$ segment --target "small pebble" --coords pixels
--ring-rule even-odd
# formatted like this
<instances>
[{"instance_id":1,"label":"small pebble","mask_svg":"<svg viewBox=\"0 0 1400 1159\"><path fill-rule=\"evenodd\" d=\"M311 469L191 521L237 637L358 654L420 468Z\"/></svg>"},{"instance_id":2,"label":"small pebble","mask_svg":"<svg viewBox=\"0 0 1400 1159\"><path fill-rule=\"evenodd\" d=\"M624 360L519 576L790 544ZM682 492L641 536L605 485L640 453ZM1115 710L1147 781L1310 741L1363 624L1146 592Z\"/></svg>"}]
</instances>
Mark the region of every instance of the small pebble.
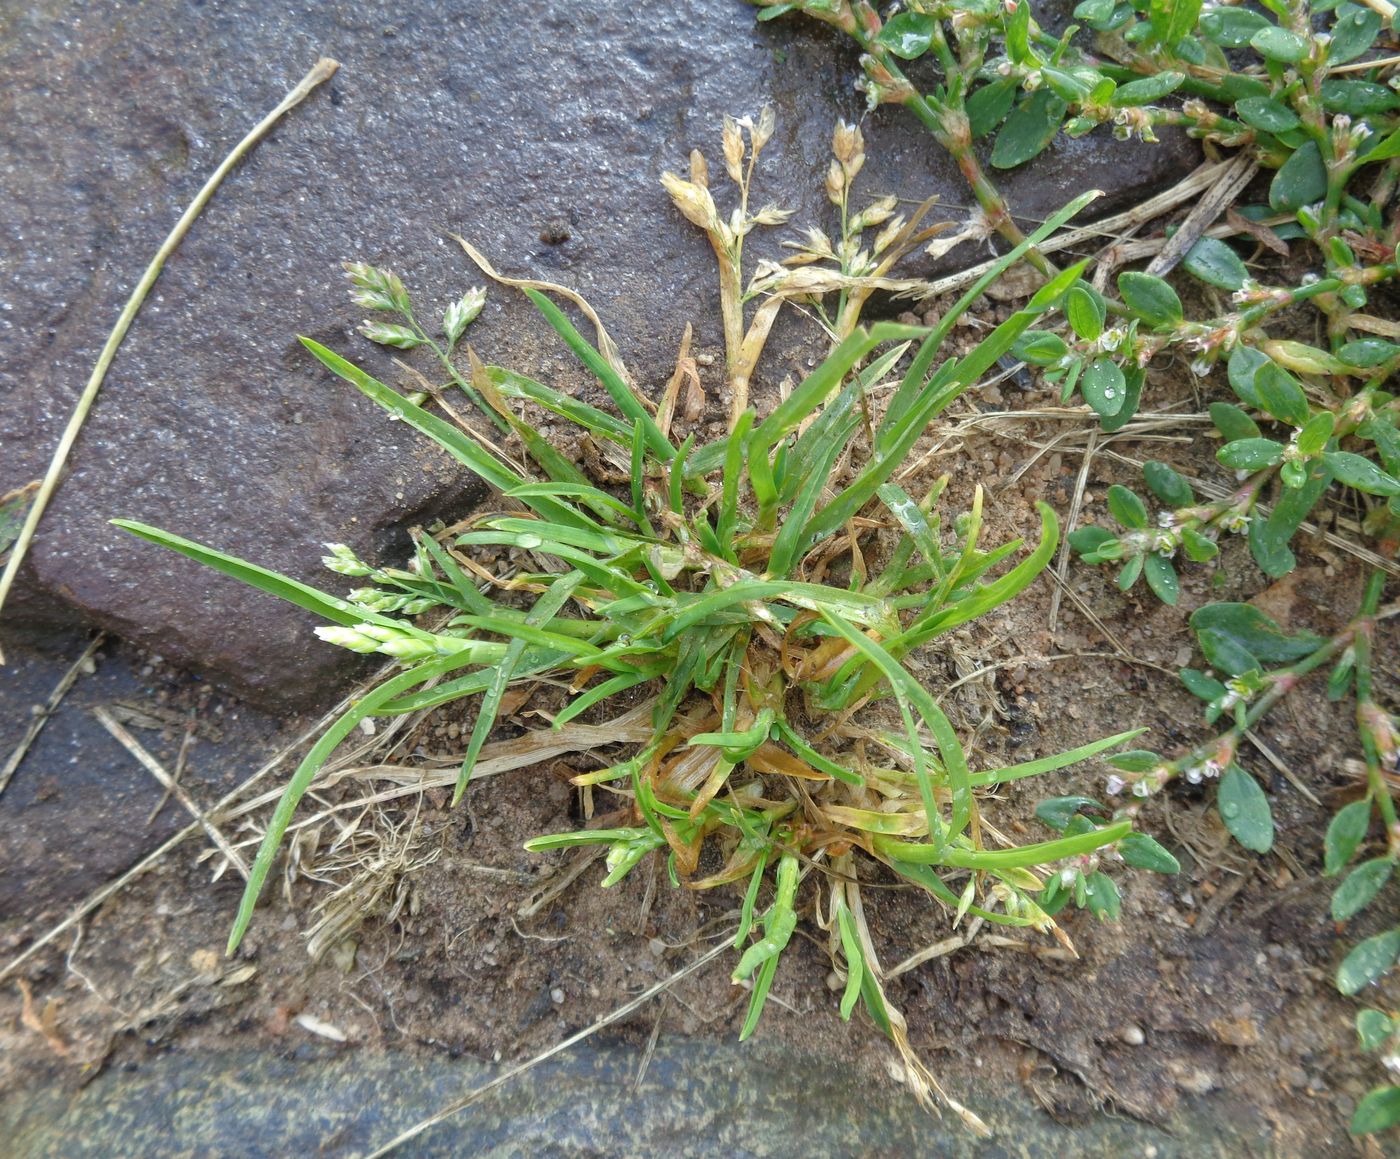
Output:
<instances>
[{"instance_id":1,"label":"small pebble","mask_svg":"<svg viewBox=\"0 0 1400 1159\"><path fill-rule=\"evenodd\" d=\"M1141 1027L1130 1023L1120 1028L1118 1036L1121 1041L1130 1046L1139 1046L1145 1042L1145 1034Z\"/></svg>"},{"instance_id":2,"label":"small pebble","mask_svg":"<svg viewBox=\"0 0 1400 1159\"><path fill-rule=\"evenodd\" d=\"M562 1005L565 1000L565 993L562 988L556 987L550 991L550 998L555 1005Z\"/></svg>"}]
</instances>

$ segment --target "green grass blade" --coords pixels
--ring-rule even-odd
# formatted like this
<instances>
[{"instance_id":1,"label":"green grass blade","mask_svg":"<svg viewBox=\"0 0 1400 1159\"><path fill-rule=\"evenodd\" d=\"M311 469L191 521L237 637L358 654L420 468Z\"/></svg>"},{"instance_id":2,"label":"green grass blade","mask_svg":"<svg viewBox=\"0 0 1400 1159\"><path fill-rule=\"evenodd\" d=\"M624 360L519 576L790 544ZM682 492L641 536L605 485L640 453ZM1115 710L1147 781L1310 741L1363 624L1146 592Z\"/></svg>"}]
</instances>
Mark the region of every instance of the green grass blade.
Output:
<instances>
[{"instance_id":1,"label":"green grass blade","mask_svg":"<svg viewBox=\"0 0 1400 1159\"><path fill-rule=\"evenodd\" d=\"M941 834L942 818L934 799L931 775L910 712L910 707L915 708L935 739L944 768L952 801L952 814L947 834L959 834L967 824L971 814L971 782L964 752L953 727L926 689L913 678L886 649L833 612L826 610L821 613L826 622L840 635L861 652L886 679L897 699L909 738L921 795L927 814L931 847L937 850L947 843L947 835Z\"/></svg>"},{"instance_id":2,"label":"green grass blade","mask_svg":"<svg viewBox=\"0 0 1400 1159\"><path fill-rule=\"evenodd\" d=\"M916 864L937 864L977 870L1013 869L1046 864L1064 858L1090 852L1121 840L1132 831L1132 822L1124 820L1091 832L1042 843L1036 843L1005 850L974 850L950 846L939 852L930 846L877 836L872 839L876 850L891 859Z\"/></svg>"},{"instance_id":3,"label":"green grass blade","mask_svg":"<svg viewBox=\"0 0 1400 1159\"><path fill-rule=\"evenodd\" d=\"M777 723L778 731L784 743L799 757L814 768L848 784L859 785L863 784L863 778L858 774L830 760L806 743L800 735L780 719Z\"/></svg>"},{"instance_id":4,"label":"green grass blade","mask_svg":"<svg viewBox=\"0 0 1400 1159\"><path fill-rule=\"evenodd\" d=\"M1002 576L980 587L965 597L914 622L908 631L899 637L898 648L905 652L921 645L936 635L961 625L1014 598L1039 576L1052 559L1059 542L1059 524L1052 508L1040 501L1037 505L1042 521L1042 538L1033 553Z\"/></svg>"},{"instance_id":5,"label":"green grass blade","mask_svg":"<svg viewBox=\"0 0 1400 1159\"><path fill-rule=\"evenodd\" d=\"M611 365L573 326L561 310L542 293L535 289L525 288L525 293L574 354L600 381L623 415L634 424L641 423L649 449L664 462L668 462L675 456L675 449L655 424L642 401Z\"/></svg>"},{"instance_id":6,"label":"green grass blade","mask_svg":"<svg viewBox=\"0 0 1400 1159\"><path fill-rule=\"evenodd\" d=\"M559 728L598 703L665 674L665 665L640 670L634 672L619 674L580 694L567 704L553 719L550 727Z\"/></svg>"},{"instance_id":7,"label":"green grass blade","mask_svg":"<svg viewBox=\"0 0 1400 1159\"><path fill-rule=\"evenodd\" d=\"M1034 246L1048 237L1101 195L1100 191L1091 190L1074 199L1050 217L1021 243L1000 257L958 300L942 317L928 336L892 400L879 430L882 439L887 427L908 409L914 399L924 388L929 368L958 319L983 295L988 287Z\"/></svg>"},{"instance_id":8,"label":"green grass blade","mask_svg":"<svg viewBox=\"0 0 1400 1159\"><path fill-rule=\"evenodd\" d=\"M630 445L632 426L614 416L516 372L493 366L487 370L502 396L533 402L589 432L592 436L604 438L623 446Z\"/></svg>"},{"instance_id":9,"label":"green grass blade","mask_svg":"<svg viewBox=\"0 0 1400 1159\"><path fill-rule=\"evenodd\" d=\"M831 439L808 461L805 479L786 513L770 553L768 572L776 577L789 575L811 549L815 541L807 534L807 525L827 486L832 466L845 448L845 442ZM827 411L843 405L838 399Z\"/></svg>"},{"instance_id":10,"label":"green grass blade","mask_svg":"<svg viewBox=\"0 0 1400 1159\"><path fill-rule=\"evenodd\" d=\"M572 483L551 482L547 483L529 483L504 493L509 497L522 498L540 496L561 497L578 500L585 503L602 517L606 513L622 516L640 528L645 528L647 524L643 515L599 488L588 483Z\"/></svg>"},{"instance_id":11,"label":"green grass blade","mask_svg":"<svg viewBox=\"0 0 1400 1159\"><path fill-rule=\"evenodd\" d=\"M436 442L487 483L499 490L507 490L526 481L455 426L427 412L336 353L307 337L300 337L302 345L330 370L353 385L395 418L406 422Z\"/></svg>"},{"instance_id":12,"label":"green grass blade","mask_svg":"<svg viewBox=\"0 0 1400 1159\"><path fill-rule=\"evenodd\" d=\"M463 609L479 615L490 614L495 606L489 598L482 594L473 582L461 569L446 550L431 535L423 534L419 541L433 563L444 576L459 599Z\"/></svg>"},{"instance_id":13,"label":"green grass blade","mask_svg":"<svg viewBox=\"0 0 1400 1159\"><path fill-rule=\"evenodd\" d=\"M754 421L754 411L748 410L741 415L728 439L723 469L720 508L715 535L724 552L724 558L737 563L732 544L738 513L739 484L742 475L748 436Z\"/></svg>"},{"instance_id":14,"label":"green grass blade","mask_svg":"<svg viewBox=\"0 0 1400 1159\"><path fill-rule=\"evenodd\" d=\"M483 695L454 791L453 804L459 802L466 789L481 749L494 724L506 691L514 678L516 668L523 655L529 640L517 631L510 640L505 657L492 673L491 683ZM563 576L538 598L526 618L526 624L533 628L543 629L567 603L585 577L576 571Z\"/></svg>"},{"instance_id":15,"label":"green grass blade","mask_svg":"<svg viewBox=\"0 0 1400 1159\"><path fill-rule=\"evenodd\" d=\"M793 431L829 397L837 391L845 377L859 360L883 342L919 339L926 333L924 329L891 323L878 323L868 331L858 330L842 342L754 431L755 446L765 450Z\"/></svg>"},{"instance_id":16,"label":"green grass blade","mask_svg":"<svg viewBox=\"0 0 1400 1159\"><path fill-rule=\"evenodd\" d=\"M113 519L112 523L140 538L175 551L246 584L313 612L334 623L349 626L365 622L398 627L402 625L398 621L350 604L291 578L146 524L126 519Z\"/></svg>"},{"instance_id":17,"label":"green grass blade","mask_svg":"<svg viewBox=\"0 0 1400 1159\"><path fill-rule=\"evenodd\" d=\"M1131 740L1147 732L1145 727L1119 733L1065 752L1032 761L972 774L971 781L975 787L1006 783L1015 780L1057 770L1093 757L1104 751Z\"/></svg>"},{"instance_id":18,"label":"green grass blade","mask_svg":"<svg viewBox=\"0 0 1400 1159\"><path fill-rule=\"evenodd\" d=\"M879 498L905 531L926 561L934 568L942 564L942 553L937 540L923 512L915 501L897 484L887 483L876 489Z\"/></svg>"}]
</instances>

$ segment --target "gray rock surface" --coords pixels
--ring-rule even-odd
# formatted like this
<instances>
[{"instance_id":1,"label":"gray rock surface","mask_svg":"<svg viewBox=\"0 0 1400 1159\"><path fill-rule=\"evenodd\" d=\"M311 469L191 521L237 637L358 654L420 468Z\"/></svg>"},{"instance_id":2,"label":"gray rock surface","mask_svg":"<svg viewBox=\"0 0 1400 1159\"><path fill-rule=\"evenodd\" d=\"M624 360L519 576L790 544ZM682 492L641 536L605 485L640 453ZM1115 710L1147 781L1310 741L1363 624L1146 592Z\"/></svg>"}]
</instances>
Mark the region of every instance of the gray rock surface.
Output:
<instances>
[{"instance_id":1,"label":"gray rock surface","mask_svg":"<svg viewBox=\"0 0 1400 1159\"><path fill-rule=\"evenodd\" d=\"M1156 1157L1162 1159L1216 1159L1269 1152L1270 1128L1250 1105L1228 1095L1192 1100L1170 1134L1127 1119L1098 1115L1077 1126L1060 1125L1016 1093L983 1095L973 1106L996 1132L990 1141L979 1140L949 1116L937 1121L891 1083L872 1088L839 1065L759 1042L736 1044L662 1039L637 1088L640 1047L589 1043L547 1062L395 1151L403 1157L596 1159L605 1156L720 1156L739 1159L814 1155L1007 1159ZM79 1092L54 1085L0 1096L0 1125L14 1159L172 1159L177 1155L243 1159L297 1155L362 1156L494 1076L493 1069L468 1060L351 1050L340 1054L310 1049L282 1058L267 1052L194 1053L181 1051L108 1069Z\"/></svg>"},{"instance_id":2,"label":"gray rock surface","mask_svg":"<svg viewBox=\"0 0 1400 1159\"><path fill-rule=\"evenodd\" d=\"M479 278L443 233L466 233L506 271L566 281L585 293L605 317L640 382L653 391L666 377L684 322L694 320L700 343L715 346L720 333L707 243L671 209L656 180L700 144L714 157L719 117L776 105L779 131L764 161L760 195L800 209L799 222L824 219L820 182L834 118L861 114L853 52L808 22L758 24L741 0L639 5L630 0L535 4L385 3L150 0L140 5L46 0L9 6L1 17L0 266L0 493L39 476L122 302L175 218L225 153L323 53L344 62L337 77L290 116L227 181L171 260L124 344L41 530L3 627L6 637L65 619L104 625L270 704L323 702L354 661L312 639L309 616L113 530L109 517L136 517L301 577L321 581L320 542L341 539L372 555L393 556L407 525L470 507L478 491L448 460L314 365L293 336L307 333L349 354L392 383L403 378L386 353L357 338L338 265L349 257L390 265L435 308ZM1090 185L1109 189L1119 205L1189 169L1195 149L1180 139L1151 149L1096 135L1059 144L1004 183L1018 213L1036 219ZM966 203L962 182L931 140L895 110L870 117L864 191ZM471 337L484 356L581 390L593 390L520 298L497 290Z\"/></svg>"}]
</instances>

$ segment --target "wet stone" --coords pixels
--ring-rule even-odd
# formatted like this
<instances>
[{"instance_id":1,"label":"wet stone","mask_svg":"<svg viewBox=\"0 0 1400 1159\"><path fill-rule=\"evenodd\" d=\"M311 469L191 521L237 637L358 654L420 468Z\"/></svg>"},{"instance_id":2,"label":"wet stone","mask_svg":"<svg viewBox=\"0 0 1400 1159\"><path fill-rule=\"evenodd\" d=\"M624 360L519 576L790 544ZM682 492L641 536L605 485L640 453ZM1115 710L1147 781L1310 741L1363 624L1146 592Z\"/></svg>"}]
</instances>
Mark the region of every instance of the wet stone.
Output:
<instances>
[{"instance_id":1,"label":"wet stone","mask_svg":"<svg viewBox=\"0 0 1400 1159\"><path fill-rule=\"evenodd\" d=\"M779 127L762 164L757 197L798 209L797 224L827 221L821 183L833 120L861 116L854 51L811 23L786 19L760 25L740 0L651 5L643 20L632 0L588 0L566 6L444 3L274 5L258 0L128 5L43 0L5 17L0 104L0 237L10 258L0 272L0 493L39 477L123 301L173 222L226 152L323 53L343 62L339 74L291 115L232 173L170 261L122 347L6 612L5 639L73 621L104 625L271 705L323 703L358 662L312 638L312 617L113 529L109 518L134 517L311 581L345 585L319 568L322 541L343 541L372 558L394 562L408 526L469 511L481 490L443 454L321 370L295 341L303 333L345 353L391 384L415 385L386 352L357 338L338 263L357 258L397 269L430 316L480 277L444 234L466 234L506 272L570 283L598 307L643 388L655 394L669 373L684 323L694 321L701 348L716 349L721 339L708 243L674 211L657 184L662 169L683 170L692 145L716 158L719 117L775 105ZM1098 134L1059 143L1002 182L1016 212L1031 222L1092 185L1108 190L1107 212L1173 180L1196 163L1195 146L1176 138L1146 147ZM937 193L955 219L971 199L934 142L898 110L882 109L865 121L870 154L860 188L917 201ZM469 337L481 355L592 397L598 394L521 297L498 289Z\"/></svg>"},{"instance_id":2,"label":"wet stone","mask_svg":"<svg viewBox=\"0 0 1400 1159\"><path fill-rule=\"evenodd\" d=\"M1218 1096L1193 1102L1167 1132L1118 1116L1099 1115L1077 1126L1062 1126L1024 1100L998 1093L973 1104L995 1133L990 1141L979 1140L950 1114L936 1120L898 1086L855 1081L846 1066L761 1043L694 1042L662 1038L636 1088L641 1047L619 1043L589 1043L549 1060L394 1151L405 1156L544 1156L577 1159L600 1155L779 1156L803 1154L966 1157L1002 1159L1059 1154L1093 1157L1152 1155L1160 1159L1213 1159L1265 1151L1269 1126L1244 1100ZM177 1154L362 1156L494 1076L494 1068L468 1061L318 1047L288 1053L174 1051L105 1070L80 1090L55 1084L0 1093L0 1130L23 1159L78 1159Z\"/></svg>"}]
</instances>

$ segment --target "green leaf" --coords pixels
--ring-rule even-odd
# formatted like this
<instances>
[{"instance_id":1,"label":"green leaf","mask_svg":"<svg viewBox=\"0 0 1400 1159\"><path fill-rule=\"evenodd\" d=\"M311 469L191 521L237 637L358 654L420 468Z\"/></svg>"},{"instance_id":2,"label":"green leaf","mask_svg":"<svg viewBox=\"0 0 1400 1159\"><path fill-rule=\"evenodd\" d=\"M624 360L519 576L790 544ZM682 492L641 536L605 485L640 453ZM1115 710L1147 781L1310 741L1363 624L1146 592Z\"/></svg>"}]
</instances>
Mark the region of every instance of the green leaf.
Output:
<instances>
[{"instance_id":1,"label":"green leaf","mask_svg":"<svg viewBox=\"0 0 1400 1159\"><path fill-rule=\"evenodd\" d=\"M1285 490L1266 520L1252 519L1249 526L1249 542L1252 555L1261 568L1272 577L1277 578L1292 570L1297 562L1287 545L1327 488L1331 478L1330 472L1315 460L1304 487Z\"/></svg>"},{"instance_id":2,"label":"green leaf","mask_svg":"<svg viewBox=\"0 0 1400 1159\"><path fill-rule=\"evenodd\" d=\"M1149 22L1155 38L1166 48L1175 48L1182 39L1189 36L1194 30L1202 8L1202 0L1151 0L1149 7Z\"/></svg>"},{"instance_id":3,"label":"green leaf","mask_svg":"<svg viewBox=\"0 0 1400 1159\"><path fill-rule=\"evenodd\" d=\"M1361 1049L1367 1053L1379 1048L1395 1031L1395 1023L1391 1017L1379 1010L1367 1008L1358 1012L1355 1021Z\"/></svg>"},{"instance_id":4,"label":"green leaf","mask_svg":"<svg viewBox=\"0 0 1400 1159\"><path fill-rule=\"evenodd\" d=\"M1263 366L1271 364L1271 360L1260 351L1246 345L1239 345L1231 352L1228 362L1228 377L1230 385L1240 399L1250 406L1262 409L1262 400L1255 385L1257 374Z\"/></svg>"},{"instance_id":5,"label":"green leaf","mask_svg":"<svg viewBox=\"0 0 1400 1159\"><path fill-rule=\"evenodd\" d=\"M1112 104L1116 107L1127 107L1144 105L1157 101L1173 92L1185 82L1186 74L1177 71L1165 70L1159 73L1123 84L1116 89L1113 95Z\"/></svg>"},{"instance_id":6,"label":"green leaf","mask_svg":"<svg viewBox=\"0 0 1400 1159\"><path fill-rule=\"evenodd\" d=\"M1029 35L1031 16L1029 9L1017 5L1014 9L1004 10L1003 21L1005 45L1007 54L1014 64L1023 62L1029 55Z\"/></svg>"},{"instance_id":7,"label":"green leaf","mask_svg":"<svg viewBox=\"0 0 1400 1159\"><path fill-rule=\"evenodd\" d=\"M1333 434L1335 423L1335 415L1329 411L1321 411L1308 421L1302 428L1297 437L1297 449L1303 456L1312 457L1320 453L1325 447Z\"/></svg>"},{"instance_id":8,"label":"green leaf","mask_svg":"<svg viewBox=\"0 0 1400 1159\"><path fill-rule=\"evenodd\" d=\"M1096 799L1080 795L1073 795L1042 800L1035 808L1035 816L1044 824L1058 832L1064 833L1072 818L1082 809L1102 813L1105 808Z\"/></svg>"},{"instance_id":9,"label":"green leaf","mask_svg":"<svg viewBox=\"0 0 1400 1159\"><path fill-rule=\"evenodd\" d=\"M1350 872L1334 892L1331 905L1331 913L1334 920L1340 922L1347 921L1369 905L1390 878L1394 868L1394 861L1388 857L1379 857L1363 863Z\"/></svg>"},{"instance_id":10,"label":"green leaf","mask_svg":"<svg viewBox=\"0 0 1400 1159\"><path fill-rule=\"evenodd\" d=\"M1265 97L1246 97L1236 102L1235 107L1237 115L1247 124L1264 131L1277 134L1290 131L1298 127L1301 122L1294 112L1286 105L1276 99Z\"/></svg>"},{"instance_id":11,"label":"green leaf","mask_svg":"<svg viewBox=\"0 0 1400 1159\"><path fill-rule=\"evenodd\" d=\"M1283 445L1272 440L1260 438L1249 438L1235 441L1224 445L1217 452L1217 459L1224 465L1233 469L1252 471L1275 465L1281 461L1284 449Z\"/></svg>"},{"instance_id":12,"label":"green leaf","mask_svg":"<svg viewBox=\"0 0 1400 1159\"><path fill-rule=\"evenodd\" d=\"M1325 453L1322 460L1338 481L1367 493L1380 496L1400 496L1400 482L1385 472L1373 462L1355 453L1337 451Z\"/></svg>"},{"instance_id":13,"label":"green leaf","mask_svg":"<svg viewBox=\"0 0 1400 1159\"><path fill-rule=\"evenodd\" d=\"M1174 566L1165 556L1154 553L1145 558L1144 572L1148 585L1161 601L1169 606L1176 606L1180 593L1179 582Z\"/></svg>"},{"instance_id":14,"label":"green leaf","mask_svg":"<svg viewBox=\"0 0 1400 1159\"><path fill-rule=\"evenodd\" d=\"M1180 508L1189 506L1194 503L1195 497L1190 486L1182 476L1165 463L1149 460L1144 465L1144 476L1147 486L1158 499L1172 508Z\"/></svg>"},{"instance_id":15,"label":"green leaf","mask_svg":"<svg viewBox=\"0 0 1400 1159\"><path fill-rule=\"evenodd\" d=\"M1184 269L1202 281L1215 286L1232 291L1240 289L1250 277L1244 263L1226 242L1213 238L1201 238L1188 252L1182 263Z\"/></svg>"},{"instance_id":16,"label":"green leaf","mask_svg":"<svg viewBox=\"0 0 1400 1159\"><path fill-rule=\"evenodd\" d=\"M1179 675L1187 689L1194 695L1207 702L1214 701L1226 695L1228 691L1223 683L1210 677L1199 671L1190 668L1180 670Z\"/></svg>"},{"instance_id":17,"label":"green leaf","mask_svg":"<svg viewBox=\"0 0 1400 1159\"><path fill-rule=\"evenodd\" d=\"M1174 327L1184 319L1182 305L1175 291L1162 279L1145 273L1129 271L1119 275L1117 285L1124 302L1134 314L1155 328Z\"/></svg>"},{"instance_id":18,"label":"green leaf","mask_svg":"<svg viewBox=\"0 0 1400 1159\"><path fill-rule=\"evenodd\" d=\"M1283 63L1296 63L1302 60L1309 54L1309 40L1286 29L1271 25L1260 29L1250 39L1249 44L1262 55L1269 59Z\"/></svg>"},{"instance_id":19,"label":"green leaf","mask_svg":"<svg viewBox=\"0 0 1400 1159\"><path fill-rule=\"evenodd\" d=\"M1161 763L1160 754L1150 750L1128 750L1106 758L1106 764L1118 770L1128 772L1145 772Z\"/></svg>"},{"instance_id":20,"label":"green leaf","mask_svg":"<svg viewBox=\"0 0 1400 1159\"><path fill-rule=\"evenodd\" d=\"M1190 625L1194 631L1210 630L1228 636L1264 664L1289 664L1310 655L1328 641L1308 633L1287 634L1274 620L1249 603L1215 603L1200 608L1190 616Z\"/></svg>"},{"instance_id":21,"label":"green leaf","mask_svg":"<svg viewBox=\"0 0 1400 1159\"><path fill-rule=\"evenodd\" d=\"M1019 87L1015 77L998 80L977 89L966 99L965 107L971 135L974 140L979 139L992 131L1003 121L1011 109Z\"/></svg>"},{"instance_id":22,"label":"green leaf","mask_svg":"<svg viewBox=\"0 0 1400 1159\"><path fill-rule=\"evenodd\" d=\"M1378 140L1380 133L1374 134L1363 144L1361 152L1365 164L1389 159L1400 156L1400 127Z\"/></svg>"},{"instance_id":23,"label":"green leaf","mask_svg":"<svg viewBox=\"0 0 1400 1159\"><path fill-rule=\"evenodd\" d=\"M1098 526L1086 526L1077 529L1068 536L1069 544L1074 551L1082 555L1086 555L1096 550L1105 544L1116 539L1113 533L1106 529Z\"/></svg>"},{"instance_id":24,"label":"green leaf","mask_svg":"<svg viewBox=\"0 0 1400 1159\"><path fill-rule=\"evenodd\" d=\"M1312 415L1305 393L1295 378L1276 363L1269 361L1258 368L1254 378L1254 385L1265 411L1279 420L1297 427L1303 426Z\"/></svg>"},{"instance_id":25,"label":"green leaf","mask_svg":"<svg viewBox=\"0 0 1400 1159\"><path fill-rule=\"evenodd\" d=\"M1199 27L1201 34L1215 44L1225 48L1242 48L1248 46L1252 37L1261 30L1270 27L1270 22L1261 14L1241 8L1219 8L1204 13L1200 16Z\"/></svg>"},{"instance_id":26,"label":"green leaf","mask_svg":"<svg viewBox=\"0 0 1400 1159\"><path fill-rule=\"evenodd\" d=\"M1147 510L1141 499L1130 489L1114 484L1109 490L1107 496L1107 503L1110 513L1124 527L1136 529L1146 528L1149 522Z\"/></svg>"},{"instance_id":27,"label":"green leaf","mask_svg":"<svg viewBox=\"0 0 1400 1159\"><path fill-rule=\"evenodd\" d=\"M1084 21L1092 25L1100 24L1110 19L1113 15L1117 0L1083 0L1075 8L1073 14L1075 19Z\"/></svg>"},{"instance_id":28,"label":"green leaf","mask_svg":"<svg viewBox=\"0 0 1400 1159\"><path fill-rule=\"evenodd\" d=\"M1102 418L1111 418L1119 414L1125 404L1128 395L1126 378L1121 368L1109 357L1103 355L1088 365L1079 381L1079 388L1086 403Z\"/></svg>"},{"instance_id":29,"label":"green leaf","mask_svg":"<svg viewBox=\"0 0 1400 1159\"><path fill-rule=\"evenodd\" d=\"M1219 552L1218 544L1195 527L1187 525L1181 529L1183 551L1192 562L1203 563L1215 558Z\"/></svg>"},{"instance_id":30,"label":"green leaf","mask_svg":"<svg viewBox=\"0 0 1400 1159\"><path fill-rule=\"evenodd\" d=\"M1079 338L1089 341L1097 340L1103 334L1106 315L1106 305L1101 295L1086 285L1077 284L1067 292L1064 309L1072 329Z\"/></svg>"},{"instance_id":31,"label":"green leaf","mask_svg":"<svg viewBox=\"0 0 1400 1159\"><path fill-rule=\"evenodd\" d=\"M991 164L998 169L1014 168L1034 158L1048 146L1059 128L1067 107L1063 99L1048 88L1042 88L1037 90L1011 113L998 134L991 156Z\"/></svg>"},{"instance_id":32,"label":"green leaf","mask_svg":"<svg viewBox=\"0 0 1400 1159\"><path fill-rule=\"evenodd\" d=\"M1349 1127L1351 1133L1357 1135L1370 1134L1388 1129L1400 1122L1400 1086L1391 1085L1377 1088L1368 1093L1357 1106Z\"/></svg>"},{"instance_id":33,"label":"green leaf","mask_svg":"<svg viewBox=\"0 0 1400 1159\"><path fill-rule=\"evenodd\" d=\"M1121 912L1121 897L1113 880L1101 872L1095 872L1084 879L1085 895L1085 906L1098 920L1117 921Z\"/></svg>"},{"instance_id":34,"label":"green leaf","mask_svg":"<svg viewBox=\"0 0 1400 1159\"><path fill-rule=\"evenodd\" d=\"M1323 108L1328 112L1335 114L1345 114L1355 118L1372 116L1388 112L1400 106L1400 95L1385 85L1358 79L1328 78L1322 82L1321 89Z\"/></svg>"},{"instance_id":35,"label":"green leaf","mask_svg":"<svg viewBox=\"0 0 1400 1159\"><path fill-rule=\"evenodd\" d=\"M1025 332L1012 344L1011 352L1014 357L1031 364L1046 367L1055 366L1068 352L1069 348L1062 338L1048 330L1032 329Z\"/></svg>"},{"instance_id":36,"label":"green leaf","mask_svg":"<svg viewBox=\"0 0 1400 1159\"><path fill-rule=\"evenodd\" d=\"M1338 356L1347 364L1356 367L1366 369L1377 367L1400 355L1400 346L1380 339L1361 339L1344 344L1338 352Z\"/></svg>"},{"instance_id":37,"label":"green leaf","mask_svg":"<svg viewBox=\"0 0 1400 1159\"><path fill-rule=\"evenodd\" d=\"M1217 796L1217 806L1226 827L1241 845L1255 852L1266 853L1273 847L1274 827L1268 799L1254 778L1238 766L1232 764L1222 776Z\"/></svg>"},{"instance_id":38,"label":"green leaf","mask_svg":"<svg viewBox=\"0 0 1400 1159\"><path fill-rule=\"evenodd\" d=\"M1277 212L1292 213L1306 205L1323 199L1327 191L1327 174L1317 142L1309 140L1293 153L1272 179L1269 192L1269 205Z\"/></svg>"},{"instance_id":39,"label":"green leaf","mask_svg":"<svg viewBox=\"0 0 1400 1159\"><path fill-rule=\"evenodd\" d=\"M1329 66L1335 66L1355 59L1369 50L1381 30L1382 18L1378 12L1355 4L1344 4L1339 9L1331 30L1331 41L1327 47L1327 62Z\"/></svg>"},{"instance_id":40,"label":"green leaf","mask_svg":"<svg viewBox=\"0 0 1400 1159\"><path fill-rule=\"evenodd\" d=\"M1373 807L1369 800L1359 800L1344 806L1331 819L1324 840L1324 875L1332 876L1340 872L1351 860L1367 833Z\"/></svg>"},{"instance_id":41,"label":"green leaf","mask_svg":"<svg viewBox=\"0 0 1400 1159\"><path fill-rule=\"evenodd\" d=\"M1119 844L1119 852L1124 862L1132 867L1163 874L1174 874L1180 871L1179 861L1166 849L1148 834L1134 832L1125 837Z\"/></svg>"},{"instance_id":42,"label":"green leaf","mask_svg":"<svg viewBox=\"0 0 1400 1159\"><path fill-rule=\"evenodd\" d=\"M1352 996L1377 979L1392 967L1400 953L1400 929L1392 929L1366 939L1353 948L1338 968L1336 976L1337 987L1343 995Z\"/></svg>"},{"instance_id":43,"label":"green leaf","mask_svg":"<svg viewBox=\"0 0 1400 1159\"><path fill-rule=\"evenodd\" d=\"M1260 427L1242 410L1233 404L1217 402L1209 405L1209 413L1213 424L1227 442L1261 437Z\"/></svg>"},{"instance_id":44,"label":"green leaf","mask_svg":"<svg viewBox=\"0 0 1400 1159\"><path fill-rule=\"evenodd\" d=\"M1120 571L1116 581L1116 585L1120 591L1125 593L1129 591L1140 577L1143 571L1145 557L1140 554L1129 559Z\"/></svg>"},{"instance_id":45,"label":"green leaf","mask_svg":"<svg viewBox=\"0 0 1400 1159\"><path fill-rule=\"evenodd\" d=\"M887 48L895 55L903 59L916 59L928 51L937 30L936 19L930 15L906 11L897 14L886 21L877 37L877 42Z\"/></svg>"}]
</instances>

